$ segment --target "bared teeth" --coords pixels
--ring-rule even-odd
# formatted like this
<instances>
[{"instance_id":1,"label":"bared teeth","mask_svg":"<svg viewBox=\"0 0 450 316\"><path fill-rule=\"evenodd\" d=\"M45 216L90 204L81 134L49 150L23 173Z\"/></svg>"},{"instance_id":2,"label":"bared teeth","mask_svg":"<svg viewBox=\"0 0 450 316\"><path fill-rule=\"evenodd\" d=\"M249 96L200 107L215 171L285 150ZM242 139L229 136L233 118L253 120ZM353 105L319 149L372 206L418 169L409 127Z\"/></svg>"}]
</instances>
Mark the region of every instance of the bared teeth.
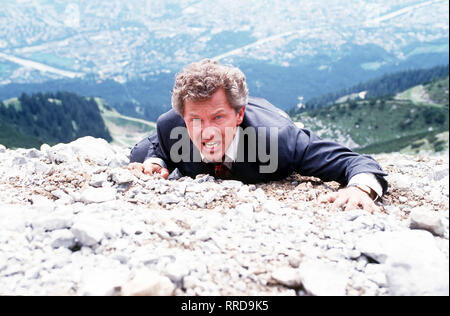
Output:
<instances>
[{"instance_id":1,"label":"bared teeth","mask_svg":"<svg viewBox=\"0 0 450 316\"><path fill-rule=\"evenodd\" d=\"M220 143L218 142L211 142L209 143L205 143L205 147L212 148L218 145Z\"/></svg>"}]
</instances>

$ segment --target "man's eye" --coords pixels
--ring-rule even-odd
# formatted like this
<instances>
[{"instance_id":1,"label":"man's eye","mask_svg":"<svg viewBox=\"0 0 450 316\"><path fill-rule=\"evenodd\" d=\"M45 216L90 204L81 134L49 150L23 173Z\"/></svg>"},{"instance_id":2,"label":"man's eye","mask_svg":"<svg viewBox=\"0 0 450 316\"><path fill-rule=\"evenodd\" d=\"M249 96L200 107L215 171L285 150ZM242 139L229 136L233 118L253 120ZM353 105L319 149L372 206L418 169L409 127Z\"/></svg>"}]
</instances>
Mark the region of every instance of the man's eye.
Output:
<instances>
[{"instance_id":1,"label":"man's eye","mask_svg":"<svg viewBox=\"0 0 450 316\"><path fill-rule=\"evenodd\" d=\"M222 115L218 115L214 118L219 119L223 118L223 116Z\"/></svg>"}]
</instances>

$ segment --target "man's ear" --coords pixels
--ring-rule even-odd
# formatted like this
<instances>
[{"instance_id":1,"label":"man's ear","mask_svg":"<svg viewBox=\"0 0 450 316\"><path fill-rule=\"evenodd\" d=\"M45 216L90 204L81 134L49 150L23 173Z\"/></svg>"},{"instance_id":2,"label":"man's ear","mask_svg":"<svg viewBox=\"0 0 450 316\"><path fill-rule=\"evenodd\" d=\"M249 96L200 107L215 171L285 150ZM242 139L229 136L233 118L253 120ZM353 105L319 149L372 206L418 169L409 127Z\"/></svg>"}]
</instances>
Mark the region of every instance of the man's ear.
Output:
<instances>
[{"instance_id":1,"label":"man's ear","mask_svg":"<svg viewBox=\"0 0 450 316\"><path fill-rule=\"evenodd\" d=\"M244 116L245 108L247 107L243 106L239 111L237 114L238 116L237 125L240 125L242 123Z\"/></svg>"}]
</instances>

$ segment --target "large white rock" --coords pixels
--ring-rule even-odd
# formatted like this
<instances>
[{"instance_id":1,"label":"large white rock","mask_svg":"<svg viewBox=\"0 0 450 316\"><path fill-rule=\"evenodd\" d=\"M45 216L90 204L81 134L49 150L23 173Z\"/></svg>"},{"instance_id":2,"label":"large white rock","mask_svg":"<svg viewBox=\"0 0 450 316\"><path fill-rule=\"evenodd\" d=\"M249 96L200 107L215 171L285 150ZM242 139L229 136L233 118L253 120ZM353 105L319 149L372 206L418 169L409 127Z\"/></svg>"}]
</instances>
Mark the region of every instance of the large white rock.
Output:
<instances>
[{"instance_id":1,"label":"large white rock","mask_svg":"<svg viewBox=\"0 0 450 316\"><path fill-rule=\"evenodd\" d=\"M119 295L121 290L122 285L127 281L129 273L126 268L116 268L115 269L109 268L111 269L89 268L83 272L79 293L86 296L108 296Z\"/></svg>"},{"instance_id":2,"label":"large white rock","mask_svg":"<svg viewBox=\"0 0 450 316\"><path fill-rule=\"evenodd\" d=\"M356 243L356 248L369 257L374 259L378 262L386 265L386 275L389 288L392 295L418 296L427 295L449 295L449 264L448 260L436 245L433 235L427 231L421 230L406 230L408 231L390 232L380 232L364 237Z\"/></svg>"},{"instance_id":3,"label":"large white rock","mask_svg":"<svg viewBox=\"0 0 450 316\"><path fill-rule=\"evenodd\" d=\"M38 216L32 221L32 225L33 229L44 231L52 231L61 229L70 228L73 222L71 217L58 214L48 214L50 215Z\"/></svg>"},{"instance_id":4,"label":"large white rock","mask_svg":"<svg viewBox=\"0 0 450 316\"><path fill-rule=\"evenodd\" d=\"M273 280L274 280L278 283L279 283L288 287L295 288L300 287L302 283L300 274L300 270L288 267L283 267L274 271L271 276Z\"/></svg>"},{"instance_id":5,"label":"large white rock","mask_svg":"<svg viewBox=\"0 0 450 316\"><path fill-rule=\"evenodd\" d=\"M414 208L411 212L409 217L410 221L409 227L412 229L421 229L426 230L437 236L443 236L445 232L445 227L440 214L423 207L417 207L419 208Z\"/></svg>"},{"instance_id":6,"label":"large white rock","mask_svg":"<svg viewBox=\"0 0 450 316\"><path fill-rule=\"evenodd\" d=\"M32 194L31 199L33 206L33 208L37 210L39 213L44 214L54 211L55 207L56 206L54 202L46 197L41 195L33 195Z\"/></svg>"},{"instance_id":7,"label":"large white rock","mask_svg":"<svg viewBox=\"0 0 450 316\"><path fill-rule=\"evenodd\" d=\"M47 175L52 171L52 166L41 161L37 160L33 162L33 173Z\"/></svg>"},{"instance_id":8,"label":"large white rock","mask_svg":"<svg viewBox=\"0 0 450 316\"><path fill-rule=\"evenodd\" d=\"M176 261L178 262L171 263L166 266L165 270L165 274L171 281L175 283L179 283L182 282L183 278L188 275L189 275L190 271L189 267L187 266L185 262L180 262Z\"/></svg>"},{"instance_id":9,"label":"large white rock","mask_svg":"<svg viewBox=\"0 0 450 316\"><path fill-rule=\"evenodd\" d=\"M250 220L254 217L254 209L252 204L250 203L244 203L236 206L235 210L237 215L242 218L244 218Z\"/></svg>"},{"instance_id":10,"label":"large white rock","mask_svg":"<svg viewBox=\"0 0 450 316\"><path fill-rule=\"evenodd\" d=\"M116 198L116 189L115 189L111 187L99 188L94 188L90 187L81 192L80 201L88 204L91 203L100 203L109 201L117 199Z\"/></svg>"},{"instance_id":11,"label":"large white rock","mask_svg":"<svg viewBox=\"0 0 450 316\"><path fill-rule=\"evenodd\" d=\"M447 166L440 166L433 168L432 172L430 172L428 178L431 180L435 181L439 181L449 176L449 172L448 163Z\"/></svg>"},{"instance_id":12,"label":"large white rock","mask_svg":"<svg viewBox=\"0 0 450 316\"><path fill-rule=\"evenodd\" d=\"M106 173L100 173L98 174L94 174L91 176L90 183L89 183L92 187L96 187L96 188L104 186L102 185L108 181L108 174Z\"/></svg>"},{"instance_id":13,"label":"large white rock","mask_svg":"<svg viewBox=\"0 0 450 316\"><path fill-rule=\"evenodd\" d=\"M302 284L304 288L309 294L317 296L342 296L346 295L346 290L349 279L349 273L336 265L318 260L308 260L301 264L299 268L299 272Z\"/></svg>"},{"instance_id":14,"label":"large white rock","mask_svg":"<svg viewBox=\"0 0 450 316\"><path fill-rule=\"evenodd\" d=\"M91 222L82 220L84 221L78 221L72 226L71 231L76 238L82 245L90 247L90 246L94 246L100 243L105 236L104 232L103 225L100 225L96 222Z\"/></svg>"},{"instance_id":15,"label":"large white rock","mask_svg":"<svg viewBox=\"0 0 450 316\"><path fill-rule=\"evenodd\" d=\"M59 247L69 248L73 247L76 243L75 237L71 231L67 229L60 229L52 232L51 231L50 237L51 235L51 240L50 244L52 248L61 248Z\"/></svg>"},{"instance_id":16,"label":"large white rock","mask_svg":"<svg viewBox=\"0 0 450 316\"><path fill-rule=\"evenodd\" d=\"M106 166L110 163L112 158L115 154L115 152L110 144L104 139L87 136L78 139L68 144L58 144L50 148L46 147L40 149L45 150L48 156L54 163L75 162L79 160L88 160L98 165Z\"/></svg>"},{"instance_id":17,"label":"large white rock","mask_svg":"<svg viewBox=\"0 0 450 316\"><path fill-rule=\"evenodd\" d=\"M29 218L36 214L36 211L32 209L29 209L25 206L17 204L0 204L0 230L5 231L12 231L20 233L23 233L28 223Z\"/></svg>"},{"instance_id":18,"label":"large white rock","mask_svg":"<svg viewBox=\"0 0 450 316\"><path fill-rule=\"evenodd\" d=\"M263 189L259 188L257 188L253 193L253 195L258 201L262 203L266 201L267 199L267 197Z\"/></svg>"},{"instance_id":19,"label":"large white rock","mask_svg":"<svg viewBox=\"0 0 450 316\"><path fill-rule=\"evenodd\" d=\"M273 199L269 199L267 200L263 200L262 203L262 210L270 214L277 215L281 215L285 212L282 209L283 205L282 203Z\"/></svg>"},{"instance_id":20,"label":"large white rock","mask_svg":"<svg viewBox=\"0 0 450 316\"><path fill-rule=\"evenodd\" d=\"M110 171L110 174L111 180L117 184L121 184L133 182L135 178L132 173L128 169L120 168L115 168Z\"/></svg>"},{"instance_id":21,"label":"large white rock","mask_svg":"<svg viewBox=\"0 0 450 316\"><path fill-rule=\"evenodd\" d=\"M175 286L168 277L162 276L156 272L145 270L141 270L143 271L138 271L133 279L125 284L122 288L122 294L126 296L170 296L174 294Z\"/></svg>"}]
</instances>

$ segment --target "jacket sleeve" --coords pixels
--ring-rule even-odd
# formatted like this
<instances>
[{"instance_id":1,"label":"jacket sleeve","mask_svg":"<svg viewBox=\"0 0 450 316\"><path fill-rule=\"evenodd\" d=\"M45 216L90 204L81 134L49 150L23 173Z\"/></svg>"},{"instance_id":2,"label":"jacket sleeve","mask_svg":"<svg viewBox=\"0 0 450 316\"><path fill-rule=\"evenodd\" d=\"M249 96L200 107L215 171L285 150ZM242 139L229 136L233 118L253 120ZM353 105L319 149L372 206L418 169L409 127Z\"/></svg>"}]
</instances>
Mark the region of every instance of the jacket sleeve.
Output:
<instances>
[{"instance_id":1,"label":"jacket sleeve","mask_svg":"<svg viewBox=\"0 0 450 316\"><path fill-rule=\"evenodd\" d=\"M296 140L294 158L295 170L303 175L317 177L325 181L336 181L344 185L348 183L351 178L357 174L364 173L373 173L383 188L383 193L387 193L388 183L384 177L387 175L380 166L372 157L365 155L361 155L352 151L346 147L337 143L323 140L311 132L305 129L296 129L294 136Z\"/></svg>"},{"instance_id":2,"label":"jacket sleeve","mask_svg":"<svg viewBox=\"0 0 450 316\"><path fill-rule=\"evenodd\" d=\"M171 140L171 131L175 128L183 126L184 122L182 118L172 109L160 116L156 123L156 130L149 136L137 144L132 150L130 156L130 162L143 162L148 159L153 158L158 158L154 161L162 160L170 173L177 167L170 157L170 150L173 144L177 140Z\"/></svg>"},{"instance_id":3,"label":"jacket sleeve","mask_svg":"<svg viewBox=\"0 0 450 316\"><path fill-rule=\"evenodd\" d=\"M142 140L133 147L130 154L130 163L134 162L138 162L142 163L146 160L151 157L158 157L156 152L159 145L157 133L153 132L147 137Z\"/></svg>"},{"instance_id":4,"label":"jacket sleeve","mask_svg":"<svg viewBox=\"0 0 450 316\"><path fill-rule=\"evenodd\" d=\"M157 127L157 131L154 132L134 146L130 154L130 162L138 162L142 163L147 160L153 158L158 158L154 161L160 164L171 172L175 169L172 162L170 161L169 156L164 149L164 144L160 140L160 132ZM163 164L158 162L158 160L162 160Z\"/></svg>"}]
</instances>

